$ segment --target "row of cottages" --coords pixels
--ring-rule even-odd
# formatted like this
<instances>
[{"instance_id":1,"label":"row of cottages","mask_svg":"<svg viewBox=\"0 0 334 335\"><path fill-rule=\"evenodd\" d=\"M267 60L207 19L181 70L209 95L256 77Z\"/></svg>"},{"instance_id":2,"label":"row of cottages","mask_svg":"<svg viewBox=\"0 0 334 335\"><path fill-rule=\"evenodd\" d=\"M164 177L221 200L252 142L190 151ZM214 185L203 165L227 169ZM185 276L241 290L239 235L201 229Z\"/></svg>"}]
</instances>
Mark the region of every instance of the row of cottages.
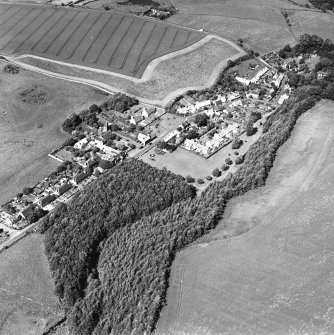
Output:
<instances>
[{"instance_id":1,"label":"row of cottages","mask_svg":"<svg viewBox=\"0 0 334 335\"><path fill-rule=\"evenodd\" d=\"M141 113L139 114L132 115L129 121L131 123L135 125L139 124L145 127L146 126L164 114L166 112L162 109L157 111L155 107L151 106L149 107L145 107L141 109Z\"/></svg>"},{"instance_id":2,"label":"row of cottages","mask_svg":"<svg viewBox=\"0 0 334 335\"><path fill-rule=\"evenodd\" d=\"M183 144L184 148L190 151L193 151L205 156L209 154L209 152L210 148L206 146L194 141L194 140L185 139L184 143Z\"/></svg>"}]
</instances>

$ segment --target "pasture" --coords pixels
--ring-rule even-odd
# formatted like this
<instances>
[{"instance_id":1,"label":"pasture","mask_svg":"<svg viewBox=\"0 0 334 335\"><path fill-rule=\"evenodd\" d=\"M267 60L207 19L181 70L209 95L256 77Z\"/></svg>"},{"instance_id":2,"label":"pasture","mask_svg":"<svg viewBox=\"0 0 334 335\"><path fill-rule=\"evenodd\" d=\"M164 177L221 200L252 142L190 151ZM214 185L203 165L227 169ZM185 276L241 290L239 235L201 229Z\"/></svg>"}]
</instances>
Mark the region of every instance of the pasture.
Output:
<instances>
[{"instance_id":1,"label":"pasture","mask_svg":"<svg viewBox=\"0 0 334 335\"><path fill-rule=\"evenodd\" d=\"M174 3L179 12L167 20L171 22L178 24L197 29L202 28L207 32L214 32L218 35L236 41L240 38L243 39L245 45L260 53L264 53L281 48L288 44L292 45L296 43L295 37L304 32L311 34L320 34L320 36L326 37L330 34L331 28L327 34L326 29L333 24L330 15L307 10L299 5L288 1L274 0L240 0L226 1L210 0L203 2L196 0L175 0ZM290 30L281 13L281 9L296 11L296 21L300 16L299 28ZM308 1L299 0L295 3L303 4Z\"/></svg>"},{"instance_id":2,"label":"pasture","mask_svg":"<svg viewBox=\"0 0 334 335\"><path fill-rule=\"evenodd\" d=\"M37 73L21 69L19 73L14 75L5 73L2 70L5 63L0 61L0 130L1 134L0 143L0 161L4 163L0 165L0 205L22 190L23 186L32 186L55 170L58 164L55 160L49 158L47 154L62 144L67 137L61 130L61 125L67 116L83 109L94 103L101 103L105 100L105 96L96 92L93 88L41 75ZM47 99L45 103L39 104L24 102L20 93L35 86L40 87L47 93Z\"/></svg>"},{"instance_id":3,"label":"pasture","mask_svg":"<svg viewBox=\"0 0 334 335\"><path fill-rule=\"evenodd\" d=\"M328 38L333 41L334 35L334 16L330 14L326 14L321 12L301 11L291 10L287 11L291 24L291 28L297 37L303 33L306 33L312 35L316 35L320 36L325 39Z\"/></svg>"},{"instance_id":4,"label":"pasture","mask_svg":"<svg viewBox=\"0 0 334 335\"><path fill-rule=\"evenodd\" d=\"M0 335L38 335L42 334L44 328L61 318L62 314L56 298L53 293L54 288L46 257L44 253L43 236L38 234L32 234L24 238L8 249L0 253L0 297L1 301L0 312Z\"/></svg>"},{"instance_id":5,"label":"pasture","mask_svg":"<svg viewBox=\"0 0 334 335\"><path fill-rule=\"evenodd\" d=\"M65 62L91 67L135 77L140 77L149 63L154 59L161 56L184 48L200 40L205 34L185 28L181 28L141 17L114 12L67 8L61 8L18 5L8 5L1 3L0 8L0 52L4 54L30 54Z\"/></svg>"},{"instance_id":6,"label":"pasture","mask_svg":"<svg viewBox=\"0 0 334 335\"><path fill-rule=\"evenodd\" d=\"M290 139L280 149L265 187L249 192L245 195L234 199L229 203L223 219L217 228L194 245L178 253L172 267L170 284L167 296L167 305L163 310L155 335L204 334L330 334L334 333L333 312L334 287L332 267L334 259L333 192L334 154L333 150L334 132L333 102L322 101L299 119Z\"/></svg>"},{"instance_id":7,"label":"pasture","mask_svg":"<svg viewBox=\"0 0 334 335\"><path fill-rule=\"evenodd\" d=\"M176 95L182 94L179 91L186 91L190 88L194 87L200 89L211 85L215 78L226 64L229 59L235 59L244 54L244 53L224 41L216 39L212 39L202 45L191 51L165 60L161 60L149 77L147 79L133 80L117 77L111 74L103 73L89 70L83 70L76 67L58 64L53 62L36 59L29 57L20 58L19 61L52 72L75 77L93 80L108 85L111 90L115 89L136 96L141 99L145 99L156 104L165 105Z\"/></svg>"}]
</instances>

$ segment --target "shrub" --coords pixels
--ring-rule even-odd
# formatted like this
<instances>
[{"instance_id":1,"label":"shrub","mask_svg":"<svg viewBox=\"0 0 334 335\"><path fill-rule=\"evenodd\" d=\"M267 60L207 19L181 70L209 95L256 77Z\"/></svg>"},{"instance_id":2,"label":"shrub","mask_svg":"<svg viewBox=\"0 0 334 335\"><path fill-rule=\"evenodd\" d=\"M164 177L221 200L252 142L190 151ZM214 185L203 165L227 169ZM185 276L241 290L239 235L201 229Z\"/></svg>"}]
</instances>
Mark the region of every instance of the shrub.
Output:
<instances>
[{"instance_id":1,"label":"shrub","mask_svg":"<svg viewBox=\"0 0 334 335\"><path fill-rule=\"evenodd\" d=\"M229 169L229 165L224 165L226 164L222 165L221 169L223 170L221 171L225 171Z\"/></svg>"},{"instance_id":2,"label":"shrub","mask_svg":"<svg viewBox=\"0 0 334 335\"><path fill-rule=\"evenodd\" d=\"M225 163L228 165L232 165L234 163L232 161L229 157L225 159Z\"/></svg>"},{"instance_id":3,"label":"shrub","mask_svg":"<svg viewBox=\"0 0 334 335\"><path fill-rule=\"evenodd\" d=\"M7 73L14 74L18 74L20 70L19 66L12 64L7 64L3 69L4 72Z\"/></svg>"},{"instance_id":4,"label":"shrub","mask_svg":"<svg viewBox=\"0 0 334 335\"><path fill-rule=\"evenodd\" d=\"M204 184L204 180L200 178L197 180L198 185L199 184Z\"/></svg>"},{"instance_id":5,"label":"shrub","mask_svg":"<svg viewBox=\"0 0 334 335\"><path fill-rule=\"evenodd\" d=\"M214 177L218 177L221 176L221 171L217 168L213 170L212 174Z\"/></svg>"},{"instance_id":6,"label":"shrub","mask_svg":"<svg viewBox=\"0 0 334 335\"><path fill-rule=\"evenodd\" d=\"M244 161L244 156L242 155L243 156L238 156L235 161L235 164L242 164Z\"/></svg>"},{"instance_id":7,"label":"shrub","mask_svg":"<svg viewBox=\"0 0 334 335\"><path fill-rule=\"evenodd\" d=\"M242 146L243 142L241 139L237 138L235 138L232 144L232 149L238 149Z\"/></svg>"},{"instance_id":8,"label":"shrub","mask_svg":"<svg viewBox=\"0 0 334 335\"><path fill-rule=\"evenodd\" d=\"M194 183L195 181L195 179L189 175L185 178L186 182L190 183Z\"/></svg>"}]
</instances>

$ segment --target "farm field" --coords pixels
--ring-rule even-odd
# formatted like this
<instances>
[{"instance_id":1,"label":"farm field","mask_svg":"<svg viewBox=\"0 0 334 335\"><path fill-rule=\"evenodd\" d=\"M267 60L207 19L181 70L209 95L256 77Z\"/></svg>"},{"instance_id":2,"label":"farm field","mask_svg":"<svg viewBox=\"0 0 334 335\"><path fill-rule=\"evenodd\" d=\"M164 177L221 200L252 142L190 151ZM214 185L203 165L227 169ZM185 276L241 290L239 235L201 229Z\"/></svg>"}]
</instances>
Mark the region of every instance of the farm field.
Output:
<instances>
[{"instance_id":1,"label":"farm field","mask_svg":"<svg viewBox=\"0 0 334 335\"><path fill-rule=\"evenodd\" d=\"M168 53L185 48L200 40L205 34L185 28L181 28L136 16L112 12L80 9L17 5L7 5L0 3L0 52L4 54L31 54L66 62L110 71L133 77L140 77L149 63L154 59Z\"/></svg>"},{"instance_id":2,"label":"farm field","mask_svg":"<svg viewBox=\"0 0 334 335\"><path fill-rule=\"evenodd\" d=\"M163 105L168 103L173 97L179 95L181 91L186 91L191 88L212 85L216 77L229 59L234 59L239 57L244 53L229 44L217 39L211 39L210 41L190 52L165 60L161 60L149 78L142 80L129 80L124 78L120 78L109 74L92 71L83 70L78 68L59 64L29 57L21 58L16 59L19 61L52 72L75 77L92 80L108 85L111 90L114 89L129 94L134 95L141 99L146 99L150 102Z\"/></svg>"},{"instance_id":3,"label":"farm field","mask_svg":"<svg viewBox=\"0 0 334 335\"><path fill-rule=\"evenodd\" d=\"M320 12L300 11L289 10L287 11L290 21L292 25L291 27L294 33L298 36L305 33L312 35L316 35L333 40L334 34L334 15L326 14Z\"/></svg>"},{"instance_id":4,"label":"farm field","mask_svg":"<svg viewBox=\"0 0 334 335\"><path fill-rule=\"evenodd\" d=\"M46 155L61 144L68 137L61 131L61 125L68 115L85 108L94 103L101 103L106 97L89 86L70 83L62 80L51 78L29 71L21 69L19 74L13 75L2 72L4 63L0 61L0 130L1 134L0 143L0 161L5 163L0 165L0 205L21 191L24 186L32 186L55 170L57 162ZM40 104L23 102L19 93L36 85L47 93L47 100L44 104Z\"/></svg>"},{"instance_id":5,"label":"farm field","mask_svg":"<svg viewBox=\"0 0 334 335\"><path fill-rule=\"evenodd\" d=\"M58 301L54 295L54 288L46 257L44 253L43 236L39 234L32 234L24 238L8 249L0 253L0 297L1 301L0 314L0 335L40 335L45 327L57 321L62 317L62 313L58 305Z\"/></svg>"},{"instance_id":6,"label":"farm field","mask_svg":"<svg viewBox=\"0 0 334 335\"><path fill-rule=\"evenodd\" d=\"M195 334L330 334L334 333L333 312L334 285L332 268L334 251L333 203L334 131L333 102L322 101L299 119L290 139L280 149L266 186L231 201L219 226L196 244L178 253L172 267L169 290L167 296L167 306L163 309L155 334L160 335Z\"/></svg>"},{"instance_id":7,"label":"farm field","mask_svg":"<svg viewBox=\"0 0 334 335\"><path fill-rule=\"evenodd\" d=\"M210 32L214 31L217 35L236 41L240 38L243 39L245 45L261 53L279 49L287 44L296 44L294 35L290 32L289 28L282 15L281 9L285 9L301 10L302 16L311 17L317 13L317 20L313 28L310 29L312 34L316 33L321 29L326 29L327 25L327 19L325 15L311 11L305 11L305 9L288 1L276 0L253 0L245 1L241 0L225 1L210 0L205 2L201 2L197 0L177 0L173 2L180 12L168 19L168 22L179 24L198 29L203 28L206 32ZM296 30L297 38L300 33ZM316 25L323 28L319 29Z\"/></svg>"}]
</instances>

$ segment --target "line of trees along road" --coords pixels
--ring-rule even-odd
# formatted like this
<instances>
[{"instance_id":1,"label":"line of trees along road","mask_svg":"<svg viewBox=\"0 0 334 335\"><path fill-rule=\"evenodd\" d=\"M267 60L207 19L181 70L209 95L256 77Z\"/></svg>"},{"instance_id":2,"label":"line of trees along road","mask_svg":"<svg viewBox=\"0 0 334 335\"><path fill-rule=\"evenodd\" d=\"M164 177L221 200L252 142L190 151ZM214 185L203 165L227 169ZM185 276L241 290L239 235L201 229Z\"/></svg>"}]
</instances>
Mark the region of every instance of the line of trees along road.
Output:
<instances>
[{"instance_id":1,"label":"line of trees along road","mask_svg":"<svg viewBox=\"0 0 334 335\"><path fill-rule=\"evenodd\" d=\"M215 227L221 218L227 201L250 190L263 185L273 164L277 150L290 136L298 117L313 106L322 98L334 100L333 69L327 65L328 76L322 80L318 80L314 77L301 78L296 85L295 92L285 105L272 114L264 124L264 134L250 148L245 157L244 162L234 174L230 174L222 181L213 183L198 197L194 197L194 189L187 185L182 178L163 170L156 170L141 162L130 161L115 167L110 174L87 190L70 205L59 209L44 221L46 251L56 285L56 292L66 309L71 334L79 335L136 334L148 334L153 331L161 309L165 301L171 264L177 252ZM327 51L321 56L332 59L334 47L326 42ZM309 47L302 38L304 45L297 45L291 52L307 51ZM315 41L311 37L310 44Z\"/></svg>"}]
</instances>

